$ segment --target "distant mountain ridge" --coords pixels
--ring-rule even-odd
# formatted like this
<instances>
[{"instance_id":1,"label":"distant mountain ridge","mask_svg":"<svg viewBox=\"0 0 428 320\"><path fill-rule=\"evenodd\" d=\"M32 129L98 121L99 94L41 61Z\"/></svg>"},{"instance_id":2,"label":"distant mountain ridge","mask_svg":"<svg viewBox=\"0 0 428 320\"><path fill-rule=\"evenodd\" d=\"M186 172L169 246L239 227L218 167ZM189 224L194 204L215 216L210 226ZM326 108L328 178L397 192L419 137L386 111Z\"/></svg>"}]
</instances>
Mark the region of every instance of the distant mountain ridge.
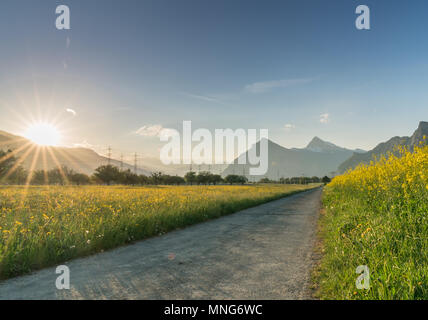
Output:
<instances>
[{"instance_id":1,"label":"distant mountain ridge","mask_svg":"<svg viewBox=\"0 0 428 320\"><path fill-rule=\"evenodd\" d=\"M65 166L79 173L92 174L97 167L108 164L108 158L100 155L91 149L83 148L51 147L38 147L28 139L8 133L4 131L0 131L0 149L5 150L11 149L16 152L15 156L25 169L29 169L40 170L45 169L49 170L61 166ZM139 166L137 173L140 174L150 175L152 171L148 168ZM123 162L123 168L126 169L134 170L134 166ZM110 162L112 165L120 167L121 163L117 160L111 159Z\"/></svg>"},{"instance_id":2,"label":"distant mountain ridge","mask_svg":"<svg viewBox=\"0 0 428 320\"><path fill-rule=\"evenodd\" d=\"M379 144L373 149L367 152L363 153L355 153L348 159L341 164L338 169L338 172L343 173L349 169L355 168L358 164L363 163L368 163L376 157L377 158L390 152L394 152L394 148L399 145L407 147L411 150L422 141L423 141L424 137L428 137L428 122L421 121L418 127L411 137L406 137L408 136L400 137L397 136L392 138L385 142Z\"/></svg>"},{"instance_id":3,"label":"distant mountain ridge","mask_svg":"<svg viewBox=\"0 0 428 320\"><path fill-rule=\"evenodd\" d=\"M393 152L395 146L401 145L411 149L424 139L424 136L428 137L428 122L421 121L416 131L409 137L394 137L385 142L379 144L372 150L366 151L359 149L353 150L341 147L317 137L313 138L305 148L285 148L268 139L268 154L269 164L268 172L263 176L249 176L249 168L255 166L238 164L236 159L234 164L227 165L199 166L193 165L193 171L214 170L213 172L221 172L222 176L233 174L245 175L253 182L265 177L276 180L282 177L310 176L318 176L331 175L344 172L348 169L356 167L360 163L368 163L375 157L386 154L388 151ZM88 148L44 147L37 148L32 142L25 138L5 132L0 130L0 149L6 150L10 149L18 151L16 157L23 159L22 164L27 170L33 166L34 170L55 168L59 165L64 165L78 172L92 174L97 167L108 163L108 158L100 155ZM169 174L177 174L184 175L189 169L189 165L164 166L158 161L147 159L148 166L139 165L138 174L150 175L154 171L163 171ZM123 162L123 169L135 170L132 165ZM121 162L112 158L109 163L119 167ZM260 151L260 141L249 149L256 148ZM248 159L248 150L242 155Z\"/></svg>"},{"instance_id":4,"label":"distant mountain ridge","mask_svg":"<svg viewBox=\"0 0 428 320\"><path fill-rule=\"evenodd\" d=\"M327 152L348 151L353 151L358 153L362 152L366 152L366 151L359 149L351 150L346 148L340 147L330 142L325 141L316 136L309 142L309 144L304 148L306 149L315 152Z\"/></svg>"},{"instance_id":5,"label":"distant mountain ridge","mask_svg":"<svg viewBox=\"0 0 428 320\"><path fill-rule=\"evenodd\" d=\"M268 159L269 163L267 173L263 176L250 176L249 169L255 166L237 164L237 160L223 171L222 175L235 174L244 175L251 181L257 181L263 178L268 178L272 180L277 180L281 178L304 176L310 177L314 176L321 177L326 175L331 176L333 172L336 172L338 165L360 150L352 150L340 147L330 142L325 141L315 136L304 149L294 148L291 149L285 148L268 139ZM256 148L258 155L260 148L260 141L249 149ZM239 157L244 157L248 160L248 151Z\"/></svg>"}]
</instances>

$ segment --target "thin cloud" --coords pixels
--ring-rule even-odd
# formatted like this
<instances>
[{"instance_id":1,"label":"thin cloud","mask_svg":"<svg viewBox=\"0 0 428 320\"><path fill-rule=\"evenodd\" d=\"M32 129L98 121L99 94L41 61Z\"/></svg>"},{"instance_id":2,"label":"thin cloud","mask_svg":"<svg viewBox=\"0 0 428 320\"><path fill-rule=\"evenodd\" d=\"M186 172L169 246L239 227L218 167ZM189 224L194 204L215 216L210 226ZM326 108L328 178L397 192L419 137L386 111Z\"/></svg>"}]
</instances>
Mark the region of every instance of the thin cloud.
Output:
<instances>
[{"instance_id":1,"label":"thin cloud","mask_svg":"<svg viewBox=\"0 0 428 320\"><path fill-rule=\"evenodd\" d=\"M181 92L181 94L191 98L205 101L215 103L224 104L224 102L217 98L210 96L202 95L198 95L185 92Z\"/></svg>"},{"instance_id":2,"label":"thin cloud","mask_svg":"<svg viewBox=\"0 0 428 320\"><path fill-rule=\"evenodd\" d=\"M67 108L66 110L67 112L73 114L71 115L76 116L77 114L78 113L74 110L70 108Z\"/></svg>"},{"instance_id":3,"label":"thin cloud","mask_svg":"<svg viewBox=\"0 0 428 320\"><path fill-rule=\"evenodd\" d=\"M162 130L164 129L162 125L158 124L156 125L146 125L138 129L135 133L142 136L153 137L159 136Z\"/></svg>"},{"instance_id":4,"label":"thin cloud","mask_svg":"<svg viewBox=\"0 0 428 320\"><path fill-rule=\"evenodd\" d=\"M71 41L70 37L67 37L66 40L66 48L68 49L70 47Z\"/></svg>"},{"instance_id":5,"label":"thin cloud","mask_svg":"<svg viewBox=\"0 0 428 320\"><path fill-rule=\"evenodd\" d=\"M166 137L166 138L177 135L178 134L177 130L169 128L165 128L161 125L159 124L157 125L147 125L142 127L135 132L137 134L141 136L150 137L160 137L158 138Z\"/></svg>"},{"instance_id":6,"label":"thin cloud","mask_svg":"<svg viewBox=\"0 0 428 320\"><path fill-rule=\"evenodd\" d=\"M285 124L284 127L286 131L291 131L291 130L296 128L297 127L293 124Z\"/></svg>"},{"instance_id":7,"label":"thin cloud","mask_svg":"<svg viewBox=\"0 0 428 320\"><path fill-rule=\"evenodd\" d=\"M244 89L245 92L255 94L268 92L278 88L285 88L291 86L302 84L311 83L314 79L312 78L302 78L298 79L290 79L278 80L262 82L258 82L250 84L245 86Z\"/></svg>"},{"instance_id":8,"label":"thin cloud","mask_svg":"<svg viewBox=\"0 0 428 320\"><path fill-rule=\"evenodd\" d=\"M320 116L320 120L319 118L320 123L326 124L330 121L329 114L327 113L322 114Z\"/></svg>"}]
</instances>

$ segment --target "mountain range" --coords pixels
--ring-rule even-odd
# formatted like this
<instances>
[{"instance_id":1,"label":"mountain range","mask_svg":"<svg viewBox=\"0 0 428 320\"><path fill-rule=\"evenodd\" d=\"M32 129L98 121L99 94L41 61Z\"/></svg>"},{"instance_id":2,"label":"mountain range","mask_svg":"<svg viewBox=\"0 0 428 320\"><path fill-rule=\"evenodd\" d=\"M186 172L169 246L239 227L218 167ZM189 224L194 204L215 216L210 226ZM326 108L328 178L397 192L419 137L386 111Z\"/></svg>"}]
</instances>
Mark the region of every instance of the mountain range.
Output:
<instances>
[{"instance_id":1,"label":"mountain range","mask_svg":"<svg viewBox=\"0 0 428 320\"><path fill-rule=\"evenodd\" d=\"M294 177L305 176L310 177L314 176L321 177L326 175L330 176L335 173L339 165L354 154L365 151L358 149L352 150L338 146L330 142L325 141L315 136L305 148L285 148L268 139L268 159L269 163L267 173L263 176L250 176L249 169L254 166L247 164L237 164L237 159L223 171L223 176L234 174L244 175L251 181L256 181L262 178L268 178L272 180L277 180L282 177ZM260 141L249 149L256 148L256 153L259 154L260 146ZM248 160L248 150L245 154L240 156Z\"/></svg>"},{"instance_id":2,"label":"mountain range","mask_svg":"<svg viewBox=\"0 0 428 320\"><path fill-rule=\"evenodd\" d=\"M372 160L382 155L387 155L388 152L395 153L395 147L399 145L409 148L411 150L422 141L424 140L424 136L428 138L428 122L421 121L418 127L411 137L407 137L409 136L399 137L397 136L392 138L385 142L379 144L373 149L367 152L363 153L355 153L348 159L341 164L338 169L338 173L344 173L346 170L354 168L361 163L368 163Z\"/></svg>"},{"instance_id":3,"label":"mountain range","mask_svg":"<svg viewBox=\"0 0 428 320\"><path fill-rule=\"evenodd\" d=\"M319 177L336 175L356 166L360 163L367 163L377 157L394 151L395 146L401 145L412 149L428 136L428 122L421 121L416 131L409 137L394 137L385 142L379 144L373 149L369 151L358 149L353 150L341 147L317 137L313 138L305 148L286 148L268 139L268 172L263 176L249 176L250 165L236 164L239 157L248 157L249 150L237 158L233 164L227 165L203 165L199 166L193 165L193 171L210 171L214 173L220 173L223 177L231 174L244 175L251 181L256 181L262 178L268 178L274 180L281 178L304 176L310 177L315 176ZM52 169L64 165L78 172L92 174L96 168L102 165L111 164L126 169L135 170L133 165L105 157L88 148L46 147L38 147L27 139L0 130L0 149L6 150L10 149L16 152L15 158L22 159L22 166L27 169ZM191 167L187 165L164 166L159 159L151 158L143 158L144 165L139 165L137 170L138 174L150 175L153 171L161 171L167 174L183 176ZM256 152L260 150L260 141L249 149L256 148Z\"/></svg>"}]
</instances>

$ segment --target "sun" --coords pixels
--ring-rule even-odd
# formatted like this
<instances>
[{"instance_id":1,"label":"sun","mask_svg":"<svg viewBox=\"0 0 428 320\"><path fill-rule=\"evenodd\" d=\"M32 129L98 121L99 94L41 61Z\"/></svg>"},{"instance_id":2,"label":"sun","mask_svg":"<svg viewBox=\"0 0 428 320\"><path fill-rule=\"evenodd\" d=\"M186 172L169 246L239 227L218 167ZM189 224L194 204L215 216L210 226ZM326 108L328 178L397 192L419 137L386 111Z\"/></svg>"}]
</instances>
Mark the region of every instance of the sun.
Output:
<instances>
[{"instance_id":1,"label":"sun","mask_svg":"<svg viewBox=\"0 0 428 320\"><path fill-rule=\"evenodd\" d=\"M43 146L57 146L61 138L60 134L55 126L51 124L42 122L40 123L36 123L31 125L27 130L24 135L24 136L32 141L37 144Z\"/></svg>"}]
</instances>

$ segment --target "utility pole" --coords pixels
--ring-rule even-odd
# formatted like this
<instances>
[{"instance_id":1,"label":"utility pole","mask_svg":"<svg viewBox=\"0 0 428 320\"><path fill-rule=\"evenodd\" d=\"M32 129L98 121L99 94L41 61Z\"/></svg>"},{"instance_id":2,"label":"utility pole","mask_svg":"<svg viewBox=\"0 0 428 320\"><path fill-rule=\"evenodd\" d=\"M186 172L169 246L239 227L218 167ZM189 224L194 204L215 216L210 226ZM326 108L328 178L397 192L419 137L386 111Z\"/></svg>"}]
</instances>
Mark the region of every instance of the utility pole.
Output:
<instances>
[{"instance_id":1,"label":"utility pole","mask_svg":"<svg viewBox=\"0 0 428 320\"><path fill-rule=\"evenodd\" d=\"M108 155L107 153L108 159L108 165L112 164L111 163L111 152L112 150L110 146L108 148Z\"/></svg>"}]
</instances>

